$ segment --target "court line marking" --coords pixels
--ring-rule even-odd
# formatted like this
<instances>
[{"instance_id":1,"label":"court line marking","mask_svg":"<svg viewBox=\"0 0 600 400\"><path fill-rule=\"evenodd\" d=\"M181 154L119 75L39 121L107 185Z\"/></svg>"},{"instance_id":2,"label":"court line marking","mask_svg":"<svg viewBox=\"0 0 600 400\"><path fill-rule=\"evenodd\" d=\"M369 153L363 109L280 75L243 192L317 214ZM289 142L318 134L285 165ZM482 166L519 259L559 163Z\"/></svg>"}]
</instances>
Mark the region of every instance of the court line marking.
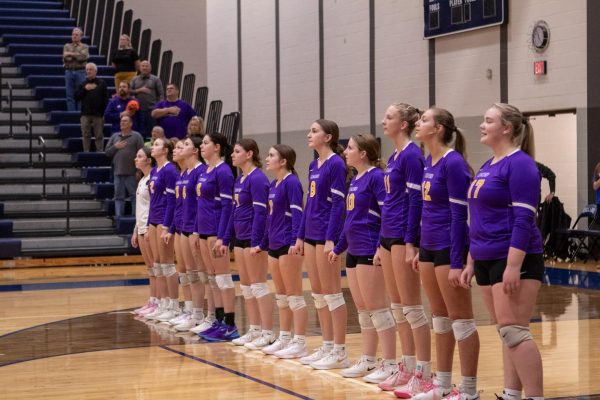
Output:
<instances>
[{"instance_id":1,"label":"court line marking","mask_svg":"<svg viewBox=\"0 0 600 400\"><path fill-rule=\"evenodd\" d=\"M210 361L205 359L194 356L174 349L166 345L160 345L159 347L163 349L179 355L208 365L217 368L235 375L266 386L289 395L305 400L314 400L311 398L303 395L290 390L241 372Z\"/></svg>"}]
</instances>

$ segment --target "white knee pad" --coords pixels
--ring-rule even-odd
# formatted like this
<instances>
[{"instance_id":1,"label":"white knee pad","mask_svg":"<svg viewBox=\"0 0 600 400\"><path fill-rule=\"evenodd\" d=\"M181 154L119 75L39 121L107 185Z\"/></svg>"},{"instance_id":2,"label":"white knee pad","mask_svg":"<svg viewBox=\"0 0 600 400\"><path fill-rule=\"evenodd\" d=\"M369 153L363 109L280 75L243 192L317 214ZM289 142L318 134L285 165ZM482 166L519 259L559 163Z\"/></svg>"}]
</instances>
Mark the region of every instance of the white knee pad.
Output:
<instances>
[{"instance_id":1,"label":"white knee pad","mask_svg":"<svg viewBox=\"0 0 600 400\"><path fill-rule=\"evenodd\" d=\"M201 283L205 284L209 283L209 275L204 271L198 271L198 275Z\"/></svg>"},{"instance_id":2,"label":"white knee pad","mask_svg":"<svg viewBox=\"0 0 600 400\"><path fill-rule=\"evenodd\" d=\"M154 276L157 277L162 277L163 275L163 273L162 268L160 263L154 263L153 266Z\"/></svg>"},{"instance_id":3,"label":"white knee pad","mask_svg":"<svg viewBox=\"0 0 600 400\"><path fill-rule=\"evenodd\" d=\"M253 296L258 299L259 298L266 296L270 294L270 291L268 286L266 282L262 282L258 283L255 283L251 284L251 288Z\"/></svg>"},{"instance_id":4,"label":"white knee pad","mask_svg":"<svg viewBox=\"0 0 600 400\"><path fill-rule=\"evenodd\" d=\"M187 272L188 279L191 285L192 284L193 284L199 281L200 281L199 271L193 270L191 270Z\"/></svg>"},{"instance_id":5,"label":"white knee pad","mask_svg":"<svg viewBox=\"0 0 600 400\"><path fill-rule=\"evenodd\" d=\"M368 311L364 310L359 310L358 312L358 316L359 324L362 330L370 329L374 329L375 327Z\"/></svg>"},{"instance_id":6,"label":"white knee pad","mask_svg":"<svg viewBox=\"0 0 600 400\"><path fill-rule=\"evenodd\" d=\"M149 267L147 268L148 274L149 277L154 277L156 276L154 272L154 267Z\"/></svg>"},{"instance_id":7,"label":"white knee pad","mask_svg":"<svg viewBox=\"0 0 600 400\"><path fill-rule=\"evenodd\" d=\"M324 296L323 294L312 293L312 296L314 300L315 306L317 309L321 309L327 306L327 302L325 301Z\"/></svg>"},{"instance_id":8,"label":"white knee pad","mask_svg":"<svg viewBox=\"0 0 600 400\"><path fill-rule=\"evenodd\" d=\"M208 283L212 289L217 290L215 289L219 289L218 285L217 284L216 276L214 275L207 275Z\"/></svg>"},{"instance_id":9,"label":"white knee pad","mask_svg":"<svg viewBox=\"0 0 600 400\"><path fill-rule=\"evenodd\" d=\"M434 316L433 315L432 320L433 329L436 334L445 334L449 332L453 329L453 324L451 319L450 321L450 318L442 316Z\"/></svg>"},{"instance_id":10,"label":"white knee pad","mask_svg":"<svg viewBox=\"0 0 600 400\"><path fill-rule=\"evenodd\" d=\"M324 295L324 298L327 303L329 310L329 311L333 311L338 308L344 305L345 301L342 293L335 293L337 294L332 294Z\"/></svg>"},{"instance_id":11,"label":"white knee pad","mask_svg":"<svg viewBox=\"0 0 600 400\"><path fill-rule=\"evenodd\" d=\"M216 275L216 282L219 289L230 289L234 288L234 285L231 274L219 274L221 275Z\"/></svg>"},{"instance_id":12,"label":"white knee pad","mask_svg":"<svg viewBox=\"0 0 600 400\"><path fill-rule=\"evenodd\" d=\"M288 296L288 298L289 306L292 311L296 311L306 307L306 302L304 296Z\"/></svg>"},{"instance_id":13,"label":"white knee pad","mask_svg":"<svg viewBox=\"0 0 600 400\"><path fill-rule=\"evenodd\" d=\"M275 294L276 303L278 307L278 308L282 309L290 307L289 306L289 301L288 296L287 296L283 294Z\"/></svg>"},{"instance_id":14,"label":"white knee pad","mask_svg":"<svg viewBox=\"0 0 600 400\"><path fill-rule=\"evenodd\" d=\"M525 341L534 339L533 338L528 327L516 325L510 325L504 326L498 329L499 334L503 342L510 348L514 347Z\"/></svg>"},{"instance_id":15,"label":"white knee pad","mask_svg":"<svg viewBox=\"0 0 600 400\"><path fill-rule=\"evenodd\" d=\"M452 326L454 333L455 338L458 342L466 339L470 336L476 332L476 325L474 319L458 319L453 321Z\"/></svg>"},{"instance_id":16,"label":"white knee pad","mask_svg":"<svg viewBox=\"0 0 600 400\"><path fill-rule=\"evenodd\" d=\"M161 264L161 268L164 276L166 277L170 277L176 274L176 272L177 272L174 264Z\"/></svg>"},{"instance_id":17,"label":"white knee pad","mask_svg":"<svg viewBox=\"0 0 600 400\"><path fill-rule=\"evenodd\" d=\"M188 286L191 282L187 273L179 273L179 282L181 286Z\"/></svg>"},{"instance_id":18,"label":"white knee pad","mask_svg":"<svg viewBox=\"0 0 600 400\"><path fill-rule=\"evenodd\" d=\"M391 311L394 317L396 324L400 324L408 322L407 321L405 316L404 316L402 304L398 303L391 303Z\"/></svg>"},{"instance_id":19,"label":"white knee pad","mask_svg":"<svg viewBox=\"0 0 600 400\"><path fill-rule=\"evenodd\" d=\"M425 314L424 309L422 305L416 305L412 306L403 306L403 312L412 329L416 329L427 324L428 320Z\"/></svg>"},{"instance_id":20,"label":"white knee pad","mask_svg":"<svg viewBox=\"0 0 600 400\"><path fill-rule=\"evenodd\" d=\"M378 332L388 330L386 329L394 328L396 323L393 314L389 308L382 309L376 310L370 313L370 317L373 325Z\"/></svg>"},{"instance_id":21,"label":"white knee pad","mask_svg":"<svg viewBox=\"0 0 600 400\"><path fill-rule=\"evenodd\" d=\"M249 285L246 285L240 284L240 288L244 299L248 300L254 298L251 288Z\"/></svg>"}]
</instances>

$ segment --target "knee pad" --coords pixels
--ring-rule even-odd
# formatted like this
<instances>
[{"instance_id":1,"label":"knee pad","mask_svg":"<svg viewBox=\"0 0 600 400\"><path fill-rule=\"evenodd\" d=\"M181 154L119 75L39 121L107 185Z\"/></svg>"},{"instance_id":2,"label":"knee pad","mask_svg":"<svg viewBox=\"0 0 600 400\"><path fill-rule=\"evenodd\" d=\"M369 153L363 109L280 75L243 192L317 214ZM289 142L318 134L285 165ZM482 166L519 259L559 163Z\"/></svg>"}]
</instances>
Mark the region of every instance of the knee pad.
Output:
<instances>
[{"instance_id":1,"label":"knee pad","mask_svg":"<svg viewBox=\"0 0 600 400\"><path fill-rule=\"evenodd\" d=\"M204 271L198 271L197 273L199 277L200 282L204 284L210 283L209 282L209 275Z\"/></svg>"},{"instance_id":2,"label":"knee pad","mask_svg":"<svg viewBox=\"0 0 600 400\"><path fill-rule=\"evenodd\" d=\"M345 301L342 293L335 293L337 294L332 294L324 295L324 298L328 306L329 310L329 311L333 311L338 308L344 305Z\"/></svg>"},{"instance_id":3,"label":"knee pad","mask_svg":"<svg viewBox=\"0 0 600 400\"><path fill-rule=\"evenodd\" d=\"M169 277L175 275L176 273L177 272L174 264L161 264L160 263L163 274L165 277Z\"/></svg>"},{"instance_id":4,"label":"knee pad","mask_svg":"<svg viewBox=\"0 0 600 400\"><path fill-rule=\"evenodd\" d=\"M221 275L216 275L216 283L219 289L233 289L234 285L231 274L219 274Z\"/></svg>"},{"instance_id":5,"label":"knee pad","mask_svg":"<svg viewBox=\"0 0 600 400\"><path fill-rule=\"evenodd\" d=\"M453 324L450 318L442 316L434 316L433 315L432 320L433 329L436 334L445 334L449 332L453 329Z\"/></svg>"},{"instance_id":6,"label":"knee pad","mask_svg":"<svg viewBox=\"0 0 600 400\"><path fill-rule=\"evenodd\" d=\"M321 309L327 306L327 302L325 301L324 296L323 294L312 293L312 296L314 300L315 306L317 309Z\"/></svg>"},{"instance_id":7,"label":"knee pad","mask_svg":"<svg viewBox=\"0 0 600 400\"><path fill-rule=\"evenodd\" d=\"M427 324L428 320L425 314L424 309L422 305L416 305L412 306L403 306L403 312L412 329L416 329Z\"/></svg>"},{"instance_id":8,"label":"knee pad","mask_svg":"<svg viewBox=\"0 0 600 400\"><path fill-rule=\"evenodd\" d=\"M179 282L181 286L188 286L191 282L187 273L179 273Z\"/></svg>"},{"instance_id":9,"label":"knee pad","mask_svg":"<svg viewBox=\"0 0 600 400\"><path fill-rule=\"evenodd\" d=\"M219 289L218 284L217 286L216 276L214 275L207 275L208 283L212 289L216 290Z\"/></svg>"},{"instance_id":10,"label":"knee pad","mask_svg":"<svg viewBox=\"0 0 600 400\"><path fill-rule=\"evenodd\" d=\"M396 323L393 314L389 308L382 309L376 310L370 313L370 317L373 325L378 332L384 331L391 328L394 328Z\"/></svg>"},{"instance_id":11,"label":"knee pad","mask_svg":"<svg viewBox=\"0 0 600 400\"><path fill-rule=\"evenodd\" d=\"M154 277L156 276L154 272L154 267L149 267L147 268L148 274L149 277Z\"/></svg>"},{"instance_id":12,"label":"knee pad","mask_svg":"<svg viewBox=\"0 0 600 400\"><path fill-rule=\"evenodd\" d=\"M525 341L534 339L533 338L528 327L516 325L510 325L504 326L498 329L499 334L503 342L510 348L514 347Z\"/></svg>"},{"instance_id":13,"label":"knee pad","mask_svg":"<svg viewBox=\"0 0 600 400\"><path fill-rule=\"evenodd\" d=\"M157 277L163 277L163 273L162 268L160 263L154 263L152 268L154 272L154 276Z\"/></svg>"},{"instance_id":14,"label":"knee pad","mask_svg":"<svg viewBox=\"0 0 600 400\"><path fill-rule=\"evenodd\" d=\"M259 283L255 283L251 284L251 288L253 296L258 299L259 298L266 296L270 294L269 288L266 282L261 282Z\"/></svg>"},{"instance_id":15,"label":"knee pad","mask_svg":"<svg viewBox=\"0 0 600 400\"><path fill-rule=\"evenodd\" d=\"M296 311L306 307L306 303L304 297L305 296L288 296L288 300L289 306L292 311Z\"/></svg>"},{"instance_id":16,"label":"knee pad","mask_svg":"<svg viewBox=\"0 0 600 400\"><path fill-rule=\"evenodd\" d=\"M191 270L187 272L187 276L190 284L193 284L199 281L200 281L199 273L200 272L195 270Z\"/></svg>"},{"instance_id":17,"label":"knee pad","mask_svg":"<svg viewBox=\"0 0 600 400\"><path fill-rule=\"evenodd\" d=\"M359 324L362 330L370 329L374 329L375 327L368 311L364 310L359 310L358 312L358 316Z\"/></svg>"},{"instance_id":18,"label":"knee pad","mask_svg":"<svg viewBox=\"0 0 600 400\"><path fill-rule=\"evenodd\" d=\"M454 333L455 338L458 342L466 339L474 333L476 332L476 325L474 319L458 319L453 321L452 326Z\"/></svg>"},{"instance_id":19,"label":"knee pad","mask_svg":"<svg viewBox=\"0 0 600 400\"><path fill-rule=\"evenodd\" d=\"M391 303L391 311L394 317L396 324L401 324L407 322L406 317L405 317L403 312L402 305L399 303Z\"/></svg>"},{"instance_id":20,"label":"knee pad","mask_svg":"<svg viewBox=\"0 0 600 400\"><path fill-rule=\"evenodd\" d=\"M252 291L250 286L246 285L240 284L240 288L243 296L246 300L254 298Z\"/></svg>"},{"instance_id":21,"label":"knee pad","mask_svg":"<svg viewBox=\"0 0 600 400\"><path fill-rule=\"evenodd\" d=\"M275 297L277 306L281 309L290 307L289 306L289 301L288 296L287 296L283 294L276 294Z\"/></svg>"}]
</instances>

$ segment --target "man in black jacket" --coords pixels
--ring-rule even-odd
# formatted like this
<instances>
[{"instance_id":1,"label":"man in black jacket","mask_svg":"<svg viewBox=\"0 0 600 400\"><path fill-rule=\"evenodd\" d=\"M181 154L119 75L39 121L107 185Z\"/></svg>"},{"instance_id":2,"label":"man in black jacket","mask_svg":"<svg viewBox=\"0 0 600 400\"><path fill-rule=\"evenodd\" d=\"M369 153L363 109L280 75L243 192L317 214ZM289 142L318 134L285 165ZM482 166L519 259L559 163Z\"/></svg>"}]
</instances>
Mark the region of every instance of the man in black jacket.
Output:
<instances>
[{"instance_id":1,"label":"man in black jacket","mask_svg":"<svg viewBox=\"0 0 600 400\"><path fill-rule=\"evenodd\" d=\"M93 63L88 63L85 68L86 74L86 80L80 85L75 94L75 98L81 102L81 125L83 141L83 148L85 152L89 152L91 145L91 133L93 132L95 138L96 152L102 152L104 147L104 137L103 133L104 123L103 115L109 99L109 95L106 83L101 79L97 77L97 66Z\"/></svg>"}]
</instances>

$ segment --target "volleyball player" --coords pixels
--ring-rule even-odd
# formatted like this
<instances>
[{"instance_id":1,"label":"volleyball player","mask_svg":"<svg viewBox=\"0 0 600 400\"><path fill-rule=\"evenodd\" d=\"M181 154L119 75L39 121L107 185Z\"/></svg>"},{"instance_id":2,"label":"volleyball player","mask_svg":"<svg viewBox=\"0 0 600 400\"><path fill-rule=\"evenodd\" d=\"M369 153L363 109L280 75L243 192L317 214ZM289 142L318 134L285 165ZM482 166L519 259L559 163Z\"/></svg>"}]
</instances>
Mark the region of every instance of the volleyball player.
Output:
<instances>
[{"instance_id":1,"label":"volleyball player","mask_svg":"<svg viewBox=\"0 0 600 400\"><path fill-rule=\"evenodd\" d=\"M301 358L300 362L316 369L346 368L349 364L345 347L345 338L347 322L347 309L341 289L341 267L339 259L332 264L328 263L328 255L339 239L343 224L346 174L346 167L341 155L343 150L339 144L339 127L334 121L319 119L312 124L307 136L309 148L318 153L318 158L309 164L309 192L296 243L292 251L296 254L304 254L310 282L323 336L323 345L314 351L311 355Z\"/></svg>"},{"instance_id":2,"label":"volleyball player","mask_svg":"<svg viewBox=\"0 0 600 400\"><path fill-rule=\"evenodd\" d=\"M142 148L136 153L135 162L136 168L140 170L143 176L138 183L136 194L136 222L131 239L131 245L135 248L139 248L148 271L150 291L150 296L148 302L143 306L133 311L137 314L143 316L156 310L158 306L158 300L156 286L156 280L153 267L153 260L147 235L148 231L148 217L150 198L148 187L149 175L152 168L154 160L150 157L150 149L146 148Z\"/></svg>"},{"instance_id":3,"label":"volleyball player","mask_svg":"<svg viewBox=\"0 0 600 400\"><path fill-rule=\"evenodd\" d=\"M516 107L502 103L496 103L486 111L480 128L481 134L480 142L492 149L494 156L483 164L469 188L468 197L470 216L470 258L461 276L461 283L467 288L474 273L487 308L496 324L503 346L504 376L504 399L520 399L523 388L527 398L535 400L543 399L543 371L541 356L530 332L529 325L544 272L543 247L540 232L536 225L536 209L540 199L541 177L534 160L533 130L529 122Z\"/></svg>"},{"instance_id":4,"label":"volleyball player","mask_svg":"<svg viewBox=\"0 0 600 400\"><path fill-rule=\"evenodd\" d=\"M398 372L378 385L384 390L393 390L408 383L415 375L419 378L413 383L419 383L422 377L431 376L430 347L430 333L427 319L421 302L419 274L412 270L412 263L417 247L422 204L421 185L424 163L424 157L418 146L412 142L410 138L420 114L417 108L405 103L395 103L388 107L382 122L384 134L394 143L395 149L388 161L384 179L386 194L382 211L380 246L375 256L375 263L381 262L387 290L398 331L402 348L402 358Z\"/></svg>"},{"instance_id":5,"label":"volleyball player","mask_svg":"<svg viewBox=\"0 0 600 400\"><path fill-rule=\"evenodd\" d=\"M267 254L250 250L260 245L264 235L266 226L269 185L268 179L261 170L262 164L260 158L258 144L252 139L241 139L234 147L232 155L232 162L234 166L240 168L243 173L235 180L233 209L228 228L233 241L236 264L239 266L240 288L244 298L250 326L246 334L232 341L236 345L242 345L251 350L258 350L273 343L275 339L272 329L273 321L273 300L266 281L268 269Z\"/></svg>"},{"instance_id":6,"label":"volleyball player","mask_svg":"<svg viewBox=\"0 0 600 400\"><path fill-rule=\"evenodd\" d=\"M426 110L416 124L415 137L425 146L430 155L426 158L422 186L423 204L419 255L414 259L413 267L419 270L422 284L428 297L432 310L433 329L436 336L436 376L433 381L434 387L413 397L418 400L436 400L440 399L471 400L479 399L476 384L476 378L479 349L479 339L474 320L470 289L460 287L460 274L465 263L468 249L468 214L467 193L472 176L465 158L465 140L461 131L457 128L452 114L444 109L434 107ZM458 341L462 377L458 392L452 389L452 367L455 341Z\"/></svg>"},{"instance_id":7,"label":"volleyball player","mask_svg":"<svg viewBox=\"0 0 600 400\"><path fill-rule=\"evenodd\" d=\"M235 324L235 291L229 264L229 234L227 230L233 206L233 176L231 164L231 150L226 138L220 133L211 133L204 136L201 148L201 155L208 165L207 170L199 176L196 187L197 203L196 228L194 234L199 241L200 253L207 267L209 283L212 287L215 304L216 320L211 328L198 334L203 338L210 341L230 341L239 337L238 329Z\"/></svg>"},{"instance_id":8,"label":"volleyball player","mask_svg":"<svg viewBox=\"0 0 600 400\"><path fill-rule=\"evenodd\" d=\"M306 344L306 329L308 315L302 287L302 257L292 253L290 249L295 243L302 217L303 190L294 168L296 157L295 151L289 145L279 144L270 148L266 161L266 169L274 175L275 179L271 182L269 192L269 212L267 220L267 229L260 248L254 248L253 251L268 250L268 256L269 267L276 291L276 302L279 309L280 323L279 338L272 344L261 349L266 354L271 354L277 357L286 359L303 357L308 355L308 350ZM293 340L291 333L292 319L294 328Z\"/></svg>"},{"instance_id":9,"label":"volleyball player","mask_svg":"<svg viewBox=\"0 0 600 400\"><path fill-rule=\"evenodd\" d=\"M150 207L148 220L151 251L154 258L154 270L157 280L158 290L162 297L159 306L156 311L145 317L161 321L167 321L176 316L180 311L178 299L178 279L174 262L174 245L172 240L164 242L164 237L172 223L175 205L175 184L178 173L175 165L171 162L173 150L173 144L169 139L154 139L150 155L156 160L156 166L152 169L149 182L150 200Z\"/></svg>"},{"instance_id":10,"label":"volleyball player","mask_svg":"<svg viewBox=\"0 0 600 400\"><path fill-rule=\"evenodd\" d=\"M369 134L360 134L350 138L345 154L347 164L355 169L357 174L351 181L346 199L346 218L343 231L339 241L329 256L330 263L336 261L341 253L347 249L346 262L346 271L350 290L358 311L358 316L361 332L362 356L354 365L341 371L344 377L362 377L366 381L372 383L380 383L398 371L395 350L395 321L387 300L382 268L373 264L374 255L379 244L379 236L381 225L381 208L386 194L384 186L384 174L381 168L380 147L375 137ZM378 337L382 339L383 361L379 367L376 356Z\"/></svg>"}]
</instances>

